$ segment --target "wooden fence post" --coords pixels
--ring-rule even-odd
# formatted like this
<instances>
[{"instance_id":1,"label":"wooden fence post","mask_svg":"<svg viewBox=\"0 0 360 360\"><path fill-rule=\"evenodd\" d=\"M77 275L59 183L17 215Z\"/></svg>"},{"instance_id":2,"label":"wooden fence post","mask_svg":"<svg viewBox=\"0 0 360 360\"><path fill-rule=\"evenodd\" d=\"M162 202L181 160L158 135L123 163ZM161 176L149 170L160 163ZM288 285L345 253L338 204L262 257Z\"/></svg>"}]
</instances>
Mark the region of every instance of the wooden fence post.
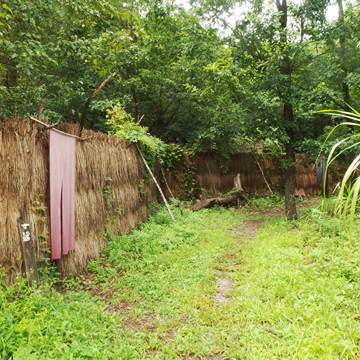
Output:
<instances>
[{"instance_id":1,"label":"wooden fence post","mask_svg":"<svg viewBox=\"0 0 360 360\"><path fill-rule=\"evenodd\" d=\"M22 261L23 271L27 279L28 286L37 285L39 284L39 278L34 248L30 230L29 217L26 204L20 216L17 221L20 239L22 255Z\"/></svg>"}]
</instances>

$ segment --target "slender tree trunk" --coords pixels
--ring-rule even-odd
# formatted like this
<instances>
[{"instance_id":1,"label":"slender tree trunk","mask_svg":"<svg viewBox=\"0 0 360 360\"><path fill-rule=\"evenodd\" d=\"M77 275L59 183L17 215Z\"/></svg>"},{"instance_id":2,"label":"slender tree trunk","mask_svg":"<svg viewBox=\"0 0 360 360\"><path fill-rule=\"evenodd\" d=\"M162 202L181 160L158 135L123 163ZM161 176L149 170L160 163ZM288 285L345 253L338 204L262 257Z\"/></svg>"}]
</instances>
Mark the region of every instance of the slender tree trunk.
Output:
<instances>
[{"instance_id":1,"label":"slender tree trunk","mask_svg":"<svg viewBox=\"0 0 360 360\"><path fill-rule=\"evenodd\" d=\"M284 59L280 65L280 73L286 76L286 89L281 92L280 97L284 100L283 113L283 118L284 124L289 140L286 146L286 163L285 186L285 214L288 220L293 220L297 218L295 198L295 152L293 146L294 140L294 134L293 129L294 119L293 108L291 102L291 85L292 67L287 46L287 15L288 9L287 0L276 0L276 5L278 10L281 14L279 20L282 31L280 36L281 42L284 45L283 58Z\"/></svg>"},{"instance_id":2,"label":"slender tree trunk","mask_svg":"<svg viewBox=\"0 0 360 360\"><path fill-rule=\"evenodd\" d=\"M341 54L341 57L344 59L346 51L346 39L344 31L344 18L343 1L341 0L337 0L338 10L338 20L342 28L341 33L339 37L339 42ZM351 111L351 108L349 107L350 103L350 94L349 87L346 82L346 77L348 73L348 71L342 60L342 64L341 67L344 73L344 76L342 80L342 88L344 105L343 108L346 111Z\"/></svg>"},{"instance_id":3,"label":"slender tree trunk","mask_svg":"<svg viewBox=\"0 0 360 360\"><path fill-rule=\"evenodd\" d=\"M288 220L292 220L297 219L296 205L295 198L295 152L292 144L293 142L292 136L290 136L290 140L286 145L286 162L285 187L285 214ZM284 104L284 111L287 106L291 107L292 104Z\"/></svg>"}]
</instances>

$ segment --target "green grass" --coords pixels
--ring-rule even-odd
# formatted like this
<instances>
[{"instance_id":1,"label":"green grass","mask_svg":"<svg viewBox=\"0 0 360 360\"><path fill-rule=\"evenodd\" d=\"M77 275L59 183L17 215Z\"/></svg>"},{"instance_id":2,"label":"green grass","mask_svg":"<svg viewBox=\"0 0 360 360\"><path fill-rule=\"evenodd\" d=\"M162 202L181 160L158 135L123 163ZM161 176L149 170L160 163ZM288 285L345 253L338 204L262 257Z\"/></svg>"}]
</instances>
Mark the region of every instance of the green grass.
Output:
<instances>
[{"instance_id":1,"label":"green grass","mask_svg":"<svg viewBox=\"0 0 360 360\"><path fill-rule=\"evenodd\" d=\"M260 227L256 238L248 238L243 234L230 234L230 229L254 218L252 208L247 206L241 211L218 209L195 212L173 208L177 223L174 223L163 209L130 235L112 239L102 259L92 262L89 268L93 274L79 283L68 282L74 289L62 294L45 287L39 291L25 288L22 281L0 292L0 356L4 359L179 359L191 356L195 359L219 354L230 359L355 359L360 357L360 310L359 306L360 284L360 250L355 238L349 252L350 242L342 233L333 238L331 226L320 225L311 214L295 222L286 222L283 217L268 213L268 219ZM215 299L218 276L232 278L233 284L227 295L232 300L220 305ZM257 205L256 216L262 218ZM217 270L227 271L220 276Z\"/></svg>"},{"instance_id":2,"label":"green grass","mask_svg":"<svg viewBox=\"0 0 360 360\"><path fill-rule=\"evenodd\" d=\"M359 263L359 256L355 256L348 262L347 239L335 239L317 232L315 227L300 221L293 224L278 220L272 220L265 224L259 233L257 241L247 245L242 257L242 267L233 296L238 305L242 304L245 310L243 320L245 331L241 332L243 345L229 351L230 356L239 358L266 359L270 358L315 359L357 358L359 351L358 345L360 340L359 311L358 297L360 292Z\"/></svg>"}]
</instances>

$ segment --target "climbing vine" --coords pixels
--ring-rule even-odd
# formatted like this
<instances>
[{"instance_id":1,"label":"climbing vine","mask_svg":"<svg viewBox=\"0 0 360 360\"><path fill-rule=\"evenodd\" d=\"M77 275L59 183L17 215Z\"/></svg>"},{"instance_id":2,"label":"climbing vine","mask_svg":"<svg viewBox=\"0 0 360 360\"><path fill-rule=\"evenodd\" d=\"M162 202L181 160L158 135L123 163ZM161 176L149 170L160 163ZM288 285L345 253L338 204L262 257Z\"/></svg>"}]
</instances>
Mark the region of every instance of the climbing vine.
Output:
<instances>
[{"instance_id":1,"label":"climbing vine","mask_svg":"<svg viewBox=\"0 0 360 360\"><path fill-rule=\"evenodd\" d=\"M45 281L49 284L55 285L59 281L59 277L60 273L57 271L57 267L55 262L51 261L50 255L51 251L48 240L49 234L47 230L42 233L38 234L40 251L41 257L37 259L38 264L38 271L41 279L41 281ZM44 194L38 194L38 196L33 200L31 208L32 212L36 214L36 221L39 221L37 228L39 229L44 226L47 219L47 206L45 205Z\"/></svg>"},{"instance_id":2,"label":"climbing vine","mask_svg":"<svg viewBox=\"0 0 360 360\"><path fill-rule=\"evenodd\" d=\"M195 177L196 171L195 163L194 162L190 156L189 155L189 160L185 161L183 173L184 173L184 182L183 186L186 194L186 198L189 200L193 200L200 191L200 189L197 182Z\"/></svg>"},{"instance_id":3,"label":"climbing vine","mask_svg":"<svg viewBox=\"0 0 360 360\"><path fill-rule=\"evenodd\" d=\"M154 165L155 160L162 151L162 148L166 145L159 139L148 134L148 128L141 126L139 122L136 122L132 116L126 112L123 105L119 104L108 111L107 118L108 119L107 124L111 126L113 135L119 136L126 140L130 144L134 143L138 145L144 157L150 166Z\"/></svg>"}]
</instances>

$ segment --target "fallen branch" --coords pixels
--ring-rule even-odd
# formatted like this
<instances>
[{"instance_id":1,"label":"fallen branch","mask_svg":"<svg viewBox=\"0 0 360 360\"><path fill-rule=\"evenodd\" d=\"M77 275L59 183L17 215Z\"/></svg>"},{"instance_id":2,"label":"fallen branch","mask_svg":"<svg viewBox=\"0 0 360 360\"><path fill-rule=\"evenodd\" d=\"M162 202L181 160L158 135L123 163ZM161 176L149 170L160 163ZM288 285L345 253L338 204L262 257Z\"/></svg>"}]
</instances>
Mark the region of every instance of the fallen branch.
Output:
<instances>
[{"instance_id":1,"label":"fallen branch","mask_svg":"<svg viewBox=\"0 0 360 360\"><path fill-rule=\"evenodd\" d=\"M33 117L30 117L30 119L38 123L39 124L43 125L46 128L39 128L37 133L35 137L35 141L37 142L41 137L46 130L54 128L60 124L60 121L54 124L50 125L43 122Z\"/></svg>"},{"instance_id":2,"label":"fallen branch","mask_svg":"<svg viewBox=\"0 0 360 360\"><path fill-rule=\"evenodd\" d=\"M241 191L239 191L235 193L234 194L227 197L212 198L202 201L198 201L197 203L190 207L191 210L196 211L200 210L204 208L211 208L217 205L218 206L236 206L240 203L238 202L242 202L246 201L246 199Z\"/></svg>"},{"instance_id":3,"label":"fallen branch","mask_svg":"<svg viewBox=\"0 0 360 360\"><path fill-rule=\"evenodd\" d=\"M160 167L163 177L164 181L169 192L171 197L174 198L175 198L167 182L165 173L164 172L161 166Z\"/></svg>"},{"instance_id":4,"label":"fallen branch","mask_svg":"<svg viewBox=\"0 0 360 360\"><path fill-rule=\"evenodd\" d=\"M60 124L60 121L54 124L50 124L52 125L43 122L33 117L30 117L30 119L44 126L45 126L45 130L54 128Z\"/></svg>"}]
</instances>

